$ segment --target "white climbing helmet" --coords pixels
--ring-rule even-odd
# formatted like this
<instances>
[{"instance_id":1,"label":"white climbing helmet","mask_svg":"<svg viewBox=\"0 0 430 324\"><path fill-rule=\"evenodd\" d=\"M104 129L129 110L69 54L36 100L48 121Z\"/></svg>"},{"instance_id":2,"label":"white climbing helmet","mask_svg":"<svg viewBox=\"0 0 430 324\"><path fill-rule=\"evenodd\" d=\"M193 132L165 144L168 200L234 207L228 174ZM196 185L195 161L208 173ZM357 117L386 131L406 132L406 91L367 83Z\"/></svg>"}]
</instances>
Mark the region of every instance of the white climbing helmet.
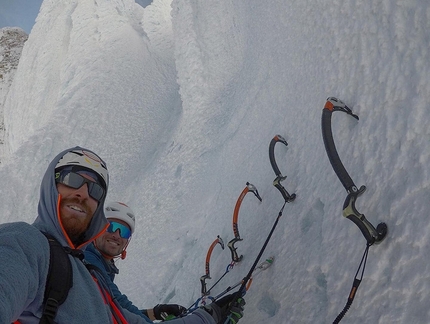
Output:
<instances>
[{"instance_id":1,"label":"white climbing helmet","mask_svg":"<svg viewBox=\"0 0 430 324\"><path fill-rule=\"evenodd\" d=\"M98 155L92 152L84 149L79 148L75 148L64 155L58 162L55 168L57 170L61 168L69 166L74 167L88 169L96 173L104 186L105 190L107 189L108 179L108 173L107 168L105 164Z\"/></svg>"},{"instance_id":2,"label":"white climbing helmet","mask_svg":"<svg viewBox=\"0 0 430 324\"><path fill-rule=\"evenodd\" d=\"M123 221L130 227L132 235L134 233L135 227L135 216L133 211L126 204L119 202L110 202L105 205L105 215L107 219L113 218L118 219Z\"/></svg>"}]
</instances>

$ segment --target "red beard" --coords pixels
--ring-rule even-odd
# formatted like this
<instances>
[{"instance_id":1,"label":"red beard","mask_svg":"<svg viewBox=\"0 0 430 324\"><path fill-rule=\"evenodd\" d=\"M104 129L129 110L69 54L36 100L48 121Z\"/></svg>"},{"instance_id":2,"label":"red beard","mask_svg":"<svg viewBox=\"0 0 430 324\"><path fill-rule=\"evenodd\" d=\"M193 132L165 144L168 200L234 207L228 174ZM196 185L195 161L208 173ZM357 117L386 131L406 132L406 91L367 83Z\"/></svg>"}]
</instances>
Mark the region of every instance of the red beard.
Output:
<instances>
[{"instance_id":1,"label":"red beard","mask_svg":"<svg viewBox=\"0 0 430 324\"><path fill-rule=\"evenodd\" d=\"M92 211L86 200L81 201L80 199L76 198L63 198L60 204L60 216L63 226L71 241L77 246L77 242L81 240L82 236L86 231L91 221L94 211ZM83 211L81 215L70 210L70 205L74 205L78 206Z\"/></svg>"}]
</instances>

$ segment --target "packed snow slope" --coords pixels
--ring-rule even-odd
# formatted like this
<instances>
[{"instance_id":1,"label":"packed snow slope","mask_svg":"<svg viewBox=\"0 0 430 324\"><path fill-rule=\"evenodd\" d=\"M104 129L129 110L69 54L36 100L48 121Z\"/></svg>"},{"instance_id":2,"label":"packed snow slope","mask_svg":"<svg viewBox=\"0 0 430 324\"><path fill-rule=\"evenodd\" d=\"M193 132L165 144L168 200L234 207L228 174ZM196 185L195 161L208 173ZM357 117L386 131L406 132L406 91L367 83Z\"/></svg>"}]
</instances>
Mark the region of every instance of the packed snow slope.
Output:
<instances>
[{"instance_id":1,"label":"packed snow slope","mask_svg":"<svg viewBox=\"0 0 430 324\"><path fill-rule=\"evenodd\" d=\"M427 0L271 1L227 1L155 0L145 9L130 0L65 1L45 0L25 47L5 105L6 154L0 168L0 191L1 221L33 221L36 215L40 180L48 163L62 148L79 145L95 150L107 161L112 180L107 199L127 202L137 214L137 228L124 261L117 262L121 272L116 283L138 307L151 307L159 303L178 303L189 307L199 296L207 249L218 234L227 242L234 237L231 222L235 203L247 180L256 186L264 201L260 202L249 194L244 198L239 216L239 230L243 240L235 245L244 257L213 291L214 295L246 276L278 215L284 199L272 184L275 175L269 163L268 148L273 135L281 134L290 145L274 147L279 167L288 178L282 184L298 198L287 205L263 257L275 256L275 264L256 278L246 296L245 323L331 323L345 305L366 241L355 224L341 216L346 193L331 167L324 148L320 129L322 109L328 96L340 97L360 118L359 122L343 113L333 113L333 133L339 153L356 186L367 185L367 190L357 201L357 208L375 225L384 220L390 229L386 241L371 247L365 275L344 323L430 323L430 225L428 218L430 175L429 95L430 91L430 4ZM230 252L217 247L212 254L210 285L223 274L230 261Z\"/></svg>"}]
</instances>

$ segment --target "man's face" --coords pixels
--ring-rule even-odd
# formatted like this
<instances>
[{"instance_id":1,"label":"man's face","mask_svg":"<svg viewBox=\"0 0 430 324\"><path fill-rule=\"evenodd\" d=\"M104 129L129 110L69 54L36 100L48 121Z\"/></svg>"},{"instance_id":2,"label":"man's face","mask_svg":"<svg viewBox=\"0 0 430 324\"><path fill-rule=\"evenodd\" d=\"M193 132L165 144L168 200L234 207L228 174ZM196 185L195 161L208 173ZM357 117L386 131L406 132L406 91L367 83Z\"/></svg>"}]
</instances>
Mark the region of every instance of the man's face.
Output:
<instances>
[{"instance_id":1,"label":"man's face","mask_svg":"<svg viewBox=\"0 0 430 324\"><path fill-rule=\"evenodd\" d=\"M88 191L88 185L85 183L84 185L77 189L72 188L60 183L57 183L57 190L62 197L60 207L60 218L64 228L72 242L76 242L82 234L86 231L91 220L97 208L98 204L96 200L89 196ZM82 176L92 181L95 180L88 175L82 174Z\"/></svg>"},{"instance_id":2,"label":"man's face","mask_svg":"<svg viewBox=\"0 0 430 324\"><path fill-rule=\"evenodd\" d=\"M119 230L116 231L112 233L107 231L96 239L96 245L99 251L108 256L113 257L117 256L121 254L129 239L122 238L120 235ZM116 219L110 218L109 221L114 221L123 225L130 227L124 221Z\"/></svg>"}]
</instances>

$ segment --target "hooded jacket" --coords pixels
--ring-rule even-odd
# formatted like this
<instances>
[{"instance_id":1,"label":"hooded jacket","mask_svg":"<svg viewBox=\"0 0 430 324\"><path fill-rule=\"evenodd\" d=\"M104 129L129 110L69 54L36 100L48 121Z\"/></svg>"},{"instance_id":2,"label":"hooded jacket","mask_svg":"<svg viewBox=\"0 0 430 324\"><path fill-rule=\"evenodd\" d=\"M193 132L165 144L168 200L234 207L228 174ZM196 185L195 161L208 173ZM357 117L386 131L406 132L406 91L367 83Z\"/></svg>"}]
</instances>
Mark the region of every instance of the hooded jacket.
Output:
<instances>
[{"instance_id":1,"label":"hooded jacket","mask_svg":"<svg viewBox=\"0 0 430 324\"><path fill-rule=\"evenodd\" d=\"M83 148L77 147L64 151L57 155L49 165L43 178L41 184L37 218L32 225L22 222L15 222L0 225L0 290L0 323L10 323L17 320L24 324L38 324L41 316L44 294L50 259L49 243L41 230L53 236L64 246L81 249L106 230L108 224L103 211L104 198L99 204L84 237L85 241L79 246L74 246L62 226L59 214L59 209L61 198L57 190L55 179L55 168L60 158L70 151ZM83 263L78 259L69 255L72 267L73 277L73 286L70 290L66 301L59 307L55 320L58 324L83 323L114 323L109 306L105 303L98 286ZM213 318L203 310L199 310L184 318L171 321L170 324L215 324ZM149 323L142 318L123 309L123 314L129 323L144 324Z\"/></svg>"}]
</instances>

